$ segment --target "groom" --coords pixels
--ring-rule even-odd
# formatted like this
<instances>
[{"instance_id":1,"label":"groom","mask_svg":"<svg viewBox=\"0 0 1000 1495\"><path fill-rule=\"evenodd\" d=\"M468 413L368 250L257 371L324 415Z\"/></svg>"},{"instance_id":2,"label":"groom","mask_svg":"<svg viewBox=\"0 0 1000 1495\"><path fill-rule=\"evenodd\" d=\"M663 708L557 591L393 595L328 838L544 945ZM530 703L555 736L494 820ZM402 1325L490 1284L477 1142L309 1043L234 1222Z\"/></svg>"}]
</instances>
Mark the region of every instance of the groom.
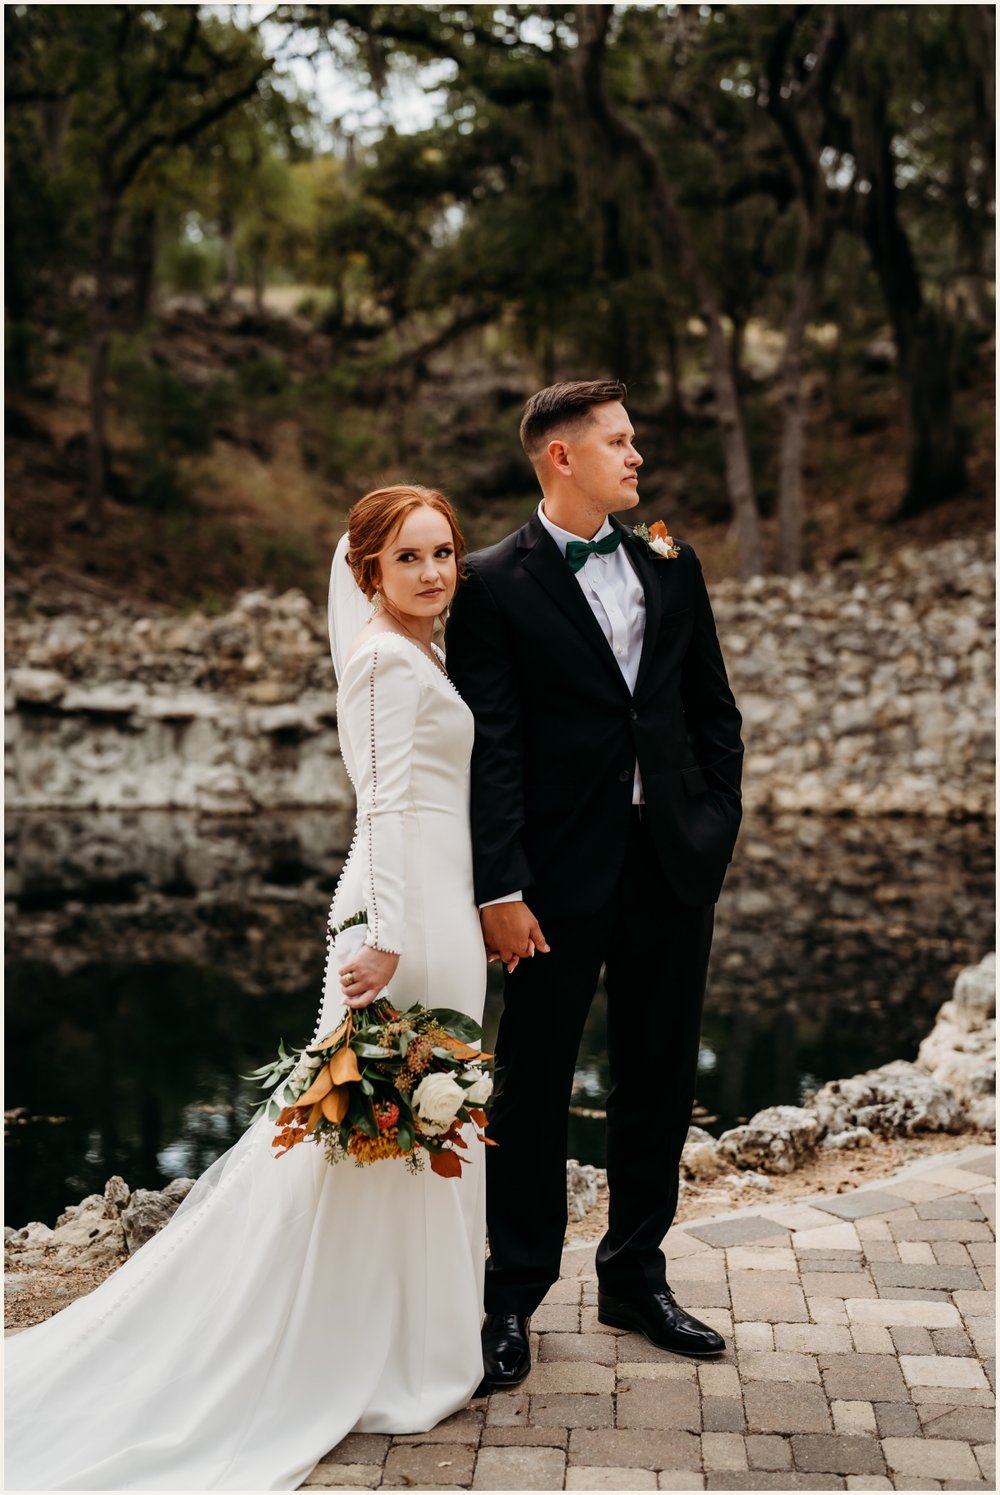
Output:
<instances>
[{"instance_id":1,"label":"groom","mask_svg":"<svg viewBox=\"0 0 1000 1495\"><path fill-rule=\"evenodd\" d=\"M725 1349L723 1337L681 1309L667 1285L661 1244L676 1210L680 1158L693 1104L702 1005L715 909L741 820L741 719L728 683L701 567L691 547L642 540L611 515L636 508L640 464L620 382L584 381L551 385L527 401L520 435L543 492L540 507L516 534L470 557L446 630L449 673L477 720L472 770L472 827L476 890L487 948L510 964L497 1043L497 1087L491 1113L487 1179L488 1258L483 1336L485 1379L491 1387L516 1386L530 1371L529 1317L558 1277L567 1218L565 1169L568 1109L581 1033L603 967L605 971L610 1092L607 1099L608 1228L596 1251L600 1322L639 1331L662 1349L703 1356Z\"/></svg>"}]
</instances>

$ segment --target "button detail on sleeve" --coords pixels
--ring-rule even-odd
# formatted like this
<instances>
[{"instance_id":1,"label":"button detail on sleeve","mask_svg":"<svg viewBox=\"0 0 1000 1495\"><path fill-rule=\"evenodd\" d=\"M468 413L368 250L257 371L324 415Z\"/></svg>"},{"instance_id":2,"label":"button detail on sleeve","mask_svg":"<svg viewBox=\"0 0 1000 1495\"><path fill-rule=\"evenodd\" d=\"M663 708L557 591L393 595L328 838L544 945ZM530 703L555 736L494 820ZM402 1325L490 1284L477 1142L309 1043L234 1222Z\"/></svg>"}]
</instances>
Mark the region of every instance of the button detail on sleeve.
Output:
<instances>
[{"instance_id":1,"label":"button detail on sleeve","mask_svg":"<svg viewBox=\"0 0 1000 1495\"><path fill-rule=\"evenodd\" d=\"M621 771L618 776L620 783L627 783L631 780L633 776L631 771L626 769Z\"/></svg>"}]
</instances>

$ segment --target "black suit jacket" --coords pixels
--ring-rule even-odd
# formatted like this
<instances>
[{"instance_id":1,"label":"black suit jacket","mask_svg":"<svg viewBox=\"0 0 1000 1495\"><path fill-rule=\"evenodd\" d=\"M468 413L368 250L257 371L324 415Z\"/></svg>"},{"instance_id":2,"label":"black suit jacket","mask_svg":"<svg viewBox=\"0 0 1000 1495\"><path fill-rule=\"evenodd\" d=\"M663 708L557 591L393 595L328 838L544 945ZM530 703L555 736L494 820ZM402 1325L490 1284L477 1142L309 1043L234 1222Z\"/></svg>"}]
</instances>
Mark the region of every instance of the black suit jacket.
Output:
<instances>
[{"instance_id":1,"label":"black suit jacket","mask_svg":"<svg viewBox=\"0 0 1000 1495\"><path fill-rule=\"evenodd\" d=\"M700 907L718 899L741 819L741 719L730 690L700 563L691 547L682 543L677 559L658 559L622 525L624 545L642 583L647 607L644 640L634 694L630 690L577 579L536 514L515 535L469 557L451 609L446 638L449 675L475 715L476 733L472 764L472 833L477 902L486 902L519 889L545 913L587 916L603 906L611 896L625 856L635 763L638 759L649 826L665 875L683 903Z\"/></svg>"}]
</instances>

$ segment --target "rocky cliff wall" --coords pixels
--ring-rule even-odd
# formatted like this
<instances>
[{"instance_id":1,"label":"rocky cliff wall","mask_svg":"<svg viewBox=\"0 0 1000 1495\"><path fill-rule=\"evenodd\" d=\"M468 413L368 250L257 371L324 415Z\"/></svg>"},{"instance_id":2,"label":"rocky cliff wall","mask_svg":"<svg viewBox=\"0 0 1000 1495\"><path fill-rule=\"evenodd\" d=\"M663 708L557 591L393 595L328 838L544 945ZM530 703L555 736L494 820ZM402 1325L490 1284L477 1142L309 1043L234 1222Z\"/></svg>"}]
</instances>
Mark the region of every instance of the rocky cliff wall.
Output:
<instances>
[{"instance_id":1,"label":"rocky cliff wall","mask_svg":"<svg viewBox=\"0 0 1000 1495\"><path fill-rule=\"evenodd\" d=\"M143 616L130 609L95 603L69 616L55 600L42 599L30 616L8 618L6 698L8 808L190 808L216 813L323 805L346 812L352 800L337 748L335 700L323 612L294 590L274 599L264 592L243 593L223 617ZM733 684L745 720L747 809L866 814L985 815L993 808L993 557L979 540L947 541L929 550L905 549L870 576L856 562L795 579L765 578L716 586L712 598Z\"/></svg>"}]
</instances>

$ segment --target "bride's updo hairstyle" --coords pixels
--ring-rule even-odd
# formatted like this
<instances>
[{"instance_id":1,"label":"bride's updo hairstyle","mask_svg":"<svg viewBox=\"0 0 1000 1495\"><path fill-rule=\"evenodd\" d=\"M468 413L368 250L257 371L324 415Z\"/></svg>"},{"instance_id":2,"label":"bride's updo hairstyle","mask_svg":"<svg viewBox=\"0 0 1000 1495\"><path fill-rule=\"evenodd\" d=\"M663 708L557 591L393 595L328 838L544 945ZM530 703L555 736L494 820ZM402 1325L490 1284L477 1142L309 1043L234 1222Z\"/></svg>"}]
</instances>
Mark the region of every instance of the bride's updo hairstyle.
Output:
<instances>
[{"instance_id":1,"label":"bride's updo hairstyle","mask_svg":"<svg viewBox=\"0 0 1000 1495\"><path fill-rule=\"evenodd\" d=\"M369 492L354 505L348 514L348 545L347 559L359 588L370 601L379 588L379 557L387 548L397 527L412 510L424 506L434 509L446 519L452 531L456 562L460 562L465 550L464 542L455 513L446 498L438 491L417 485L396 485Z\"/></svg>"}]
</instances>

